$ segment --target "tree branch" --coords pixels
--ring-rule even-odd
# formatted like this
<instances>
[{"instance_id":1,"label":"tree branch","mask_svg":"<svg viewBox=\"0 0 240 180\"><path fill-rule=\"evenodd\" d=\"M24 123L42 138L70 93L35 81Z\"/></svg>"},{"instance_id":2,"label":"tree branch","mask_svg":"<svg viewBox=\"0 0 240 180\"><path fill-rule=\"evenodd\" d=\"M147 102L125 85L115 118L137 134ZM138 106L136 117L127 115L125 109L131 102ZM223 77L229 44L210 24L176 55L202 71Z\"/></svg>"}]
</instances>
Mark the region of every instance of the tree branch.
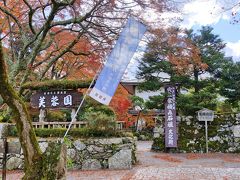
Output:
<instances>
[{"instance_id":1,"label":"tree branch","mask_svg":"<svg viewBox=\"0 0 240 180\"><path fill-rule=\"evenodd\" d=\"M11 17L15 22L17 25L20 31L21 34L22 32L22 27L20 23L16 17L10 12L6 9L1 6L0 5L0 10L4 13Z\"/></svg>"},{"instance_id":2,"label":"tree branch","mask_svg":"<svg viewBox=\"0 0 240 180\"><path fill-rule=\"evenodd\" d=\"M34 132L27 109L24 103L18 95L10 84L8 79L6 63L5 62L3 55L1 41L0 43L0 81L1 85L0 88L0 92L1 96L8 105L12 110L14 115L13 119L14 118L18 132L21 145L23 149L25 164L26 166L30 166L33 165L34 157L36 161L40 156L41 154L39 147L37 143L36 137Z\"/></svg>"},{"instance_id":3,"label":"tree branch","mask_svg":"<svg viewBox=\"0 0 240 180\"><path fill-rule=\"evenodd\" d=\"M40 80L43 78L51 66L60 58L65 54L70 51L73 46L77 43L83 34L83 32L82 32L80 33L79 33L77 37L76 37L74 41L73 41L64 49L57 55L52 59L50 61L47 66L43 72L40 77Z\"/></svg>"},{"instance_id":4,"label":"tree branch","mask_svg":"<svg viewBox=\"0 0 240 180\"><path fill-rule=\"evenodd\" d=\"M28 21L29 27L30 29L33 34L37 34L36 33L33 27L32 22L33 15L35 11L36 10L33 10L31 6L27 1L28 0L23 0L23 1L27 6L29 9L28 18L29 16L29 23Z\"/></svg>"}]
</instances>

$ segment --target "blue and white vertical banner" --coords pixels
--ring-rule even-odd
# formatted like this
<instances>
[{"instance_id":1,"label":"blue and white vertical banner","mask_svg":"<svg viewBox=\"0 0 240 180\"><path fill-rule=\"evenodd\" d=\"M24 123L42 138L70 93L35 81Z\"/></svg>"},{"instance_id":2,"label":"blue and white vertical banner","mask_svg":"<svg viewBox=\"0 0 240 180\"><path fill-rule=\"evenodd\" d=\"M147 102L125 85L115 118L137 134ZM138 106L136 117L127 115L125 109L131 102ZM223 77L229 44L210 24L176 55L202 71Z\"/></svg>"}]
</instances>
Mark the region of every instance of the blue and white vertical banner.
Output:
<instances>
[{"instance_id":1,"label":"blue and white vertical banner","mask_svg":"<svg viewBox=\"0 0 240 180\"><path fill-rule=\"evenodd\" d=\"M129 18L118 39L106 62L106 63L98 78L94 87L91 91L89 95L90 96L101 103L107 105L109 104L127 67L137 48L139 43L147 29L145 25L139 22L133 18Z\"/></svg>"}]
</instances>

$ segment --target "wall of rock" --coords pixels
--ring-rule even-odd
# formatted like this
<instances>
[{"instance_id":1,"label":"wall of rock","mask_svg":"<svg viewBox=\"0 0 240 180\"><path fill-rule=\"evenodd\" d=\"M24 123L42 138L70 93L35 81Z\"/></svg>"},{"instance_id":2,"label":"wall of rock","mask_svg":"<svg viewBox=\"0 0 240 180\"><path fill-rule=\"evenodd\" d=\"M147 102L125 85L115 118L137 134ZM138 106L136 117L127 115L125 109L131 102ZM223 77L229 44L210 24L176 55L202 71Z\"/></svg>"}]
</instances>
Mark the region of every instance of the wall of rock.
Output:
<instances>
[{"instance_id":1,"label":"wall of rock","mask_svg":"<svg viewBox=\"0 0 240 180\"><path fill-rule=\"evenodd\" d=\"M68 146L67 155L67 167L70 169L81 169L85 170L104 169L131 169L132 165L136 163L136 139L131 137L122 137L120 138L107 138L103 139L99 138L83 139L74 139L67 142ZM17 138L8 138L8 145L7 166L7 170L18 169L23 169L24 159L20 144ZM48 142L57 140L52 138L46 139L40 138L39 142L41 150L44 152L48 146ZM0 139L0 168L2 168L3 148L3 141L4 140Z\"/></svg>"},{"instance_id":2,"label":"wall of rock","mask_svg":"<svg viewBox=\"0 0 240 180\"><path fill-rule=\"evenodd\" d=\"M208 122L208 140L209 152L225 152L240 153L240 119L234 114L226 114L222 115L215 115L213 122ZM177 117L178 141L178 148L172 151L181 152L205 152L206 143L205 138L205 127L204 122L200 122L196 117L187 116L185 117ZM155 128L155 135L154 142L151 149L158 151L164 151L164 119L160 119L157 128Z\"/></svg>"}]
</instances>

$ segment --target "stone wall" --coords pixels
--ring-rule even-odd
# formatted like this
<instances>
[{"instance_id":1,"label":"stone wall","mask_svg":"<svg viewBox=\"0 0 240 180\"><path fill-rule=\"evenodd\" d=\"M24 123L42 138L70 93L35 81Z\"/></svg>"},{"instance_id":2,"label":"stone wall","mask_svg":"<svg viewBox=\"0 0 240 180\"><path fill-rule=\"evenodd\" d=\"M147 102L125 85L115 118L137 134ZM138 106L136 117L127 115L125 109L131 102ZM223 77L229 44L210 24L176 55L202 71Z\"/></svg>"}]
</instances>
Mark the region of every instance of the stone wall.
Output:
<instances>
[{"instance_id":1,"label":"stone wall","mask_svg":"<svg viewBox=\"0 0 240 180\"><path fill-rule=\"evenodd\" d=\"M67 167L70 169L81 169L85 170L104 169L131 169L132 165L136 163L136 139L129 137L123 137L119 138L110 138L102 139L98 138L84 139L76 139L67 141L68 146L67 155ZM8 138L8 145L9 151L7 161L7 169L11 170L14 169L23 169L23 156L21 147L19 142L17 138ZM56 139L44 139L39 139L39 144L42 151L45 151L48 146L48 142L52 141L56 141ZM2 168L3 148L3 141L4 140L0 139L0 168Z\"/></svg>"},{"instance_id":2,"label":"stone wall","mask_svg":"<svg viewBox=\"0 0 240 180\"><path fill-rule=\"evenodd\" d=\"M240 152L240 121L235 114L227 114L223 115L215 115L213 122L208 122L208 140L209 140L208 144L210 152ZM196 117L188 116L184 117L177 117L178 139L178 148L174 151L181 152L205 152L206 143L205 138L205 127L204 122L197 121ZM153 150L164 151L164 130L163 125L165 120L163 119L159 121L158 127L155 130L154 137L155 135L154 142L152 148Z\"/></svg>"}]
</instances>

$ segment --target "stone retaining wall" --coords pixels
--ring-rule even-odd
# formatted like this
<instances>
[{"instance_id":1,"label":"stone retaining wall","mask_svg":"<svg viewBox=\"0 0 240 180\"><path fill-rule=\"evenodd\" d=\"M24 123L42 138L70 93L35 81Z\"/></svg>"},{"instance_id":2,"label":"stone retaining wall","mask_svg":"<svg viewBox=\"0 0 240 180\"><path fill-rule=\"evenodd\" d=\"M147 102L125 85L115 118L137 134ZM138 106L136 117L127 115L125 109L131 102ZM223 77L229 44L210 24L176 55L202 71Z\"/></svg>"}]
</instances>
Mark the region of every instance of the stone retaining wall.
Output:
<instances>
[{"instance_id":1,"label":"stone retaining wall","mask_svg":"<svg viewBox=\"0 0 240 180\"><path fill-rule=\"evenodd\" d=\"M81 169L85 170L104 169L131 169L132 165L136 163L136 139L129 137L123 137L119 138L108 138L100 139L102 138L80 139L75 139L68 142L67 158L67 165L69 169ZM8 138L8 145L9 151L7 161L7 169L11 170L14 169L23 169L23 156L21 147L19 142L17 138ZM48 142L52 141L56 141L56 139L44 139L39 139L39 144L42 151L45 151L48 146ZM2 168L3 148L3 141L4 140L0 139L0 168Z\"/></svg>"},{"instance_id":2,"label":"stone retaining wall","mask_svg":"<svg viewBox=\"0 0 240 180\"><path fill-rule=\"evenodd\" d=\"M219 152L226 153L224 152L239 153L240 151L240 119L236 117L236 114L227 114L223 115L215 115L213 122L208 122L208 142L209 152ZM202 153L200 152L205 152L206 147L205 134L205 127L204 122L198 121L196 117L190 116L185 116L183 117L177 117L178 144L178 149L177 147L176 152L197 152ZM161 151L165 151L164 144L164 119L160 119L158 126L154 130L154 142L152 148L154 150Z\"/></svg>"}]
</instances>

